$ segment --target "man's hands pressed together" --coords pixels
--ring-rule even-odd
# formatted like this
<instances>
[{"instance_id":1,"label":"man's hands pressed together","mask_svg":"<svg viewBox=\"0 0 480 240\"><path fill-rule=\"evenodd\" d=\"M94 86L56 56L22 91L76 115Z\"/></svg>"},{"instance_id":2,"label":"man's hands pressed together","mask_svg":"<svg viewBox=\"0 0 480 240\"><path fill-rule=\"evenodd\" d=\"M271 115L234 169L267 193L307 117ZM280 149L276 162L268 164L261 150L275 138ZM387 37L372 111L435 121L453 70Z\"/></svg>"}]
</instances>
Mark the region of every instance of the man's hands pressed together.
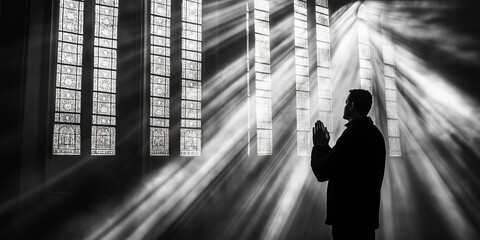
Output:
<instances>
[{"instance_id":1,"label":"man's hands pressed together","mask_svg":"<svg viewBox=\"0 0 480 240\"><path fill-rule=\"evenodd\" d=\"M328 130L320 120L318 120L315 124L314 128L312 129L313 133L313 142L314 146L328 146L329 140L330 140L330 136Z\"/></svg>"}]
</instances>

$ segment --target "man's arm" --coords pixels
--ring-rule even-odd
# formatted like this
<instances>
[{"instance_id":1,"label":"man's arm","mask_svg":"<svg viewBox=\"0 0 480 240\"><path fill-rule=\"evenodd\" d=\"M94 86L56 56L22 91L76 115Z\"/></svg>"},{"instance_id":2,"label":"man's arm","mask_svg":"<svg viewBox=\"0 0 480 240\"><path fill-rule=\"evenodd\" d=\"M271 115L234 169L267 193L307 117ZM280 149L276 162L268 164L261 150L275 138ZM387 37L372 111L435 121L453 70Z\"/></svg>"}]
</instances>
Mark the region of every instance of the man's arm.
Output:
<instances>
[{"instance_id":1,"label":"man's arm","mask_svg":"<svg viewBox=\"0 0 480 240\"><path fill-rule=\"evenodd\" d=\"M311 164L312 170L318 181L322 182L330 179L330 174L333 170L333 165L330 160L325 158L332 150L329 145L323 146L321 146L317 145L312 148L311 159Z\"/></svg>"},{"instance_id":2,"label":"man's arm","mask_svg":"<svg viewBox=\"0 0 480 240\"><path fill-rule=\"evenodd\" d=\"M328 144L329 137L328 132L320 121L319 125L317 121L313 130L313 136L314 146L312 150L311 159L311 164L312 170L318 181L322 182L329 180L336 170L337 172L337 165L345 158L345 154L348 154L349 149L348 144L348 140L343 136L339 138L336 145L332 149ZM327 136L324 140L322 136Z\"/></svg>"}]
</instances>

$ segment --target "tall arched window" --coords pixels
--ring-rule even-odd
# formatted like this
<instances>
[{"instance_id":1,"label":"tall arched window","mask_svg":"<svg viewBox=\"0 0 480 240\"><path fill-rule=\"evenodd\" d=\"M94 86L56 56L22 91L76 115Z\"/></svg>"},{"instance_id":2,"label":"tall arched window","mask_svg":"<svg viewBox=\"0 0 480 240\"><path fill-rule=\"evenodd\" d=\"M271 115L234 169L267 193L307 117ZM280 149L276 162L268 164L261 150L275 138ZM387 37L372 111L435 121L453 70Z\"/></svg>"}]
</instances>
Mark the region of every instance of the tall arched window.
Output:
<instances>
[{"instance_id":1,"label":"tall arched window","mask_svg":"<svg viewBox=\"0 0 480 240\"><path fill-rule=\"evenodd\" d=\"M117 41L118 19L118 0L95 0L95 7L94 47L93 103L92 130L92 155L115 155L116 123L116 80L117 58Z\"/></svg>"},{"instance_id":2,"label":"tall arched window","mask_svg":"<svg viewBox=\"0 0 480 240\"><path fill-rule=\"evenodd\" d=\"M199 156L201 152L201 92L202 46L202 0L183 0L182 3L182 54L181 58L182 62L182 79L181 112L180 155L185 156Z\"/></svg>"},{"instance_id":3,"label":"tall arched window","mask_svg":"<svg viewBox=\"0 0 480 240\"><path fill-rule=\"evenodd\" d=\"M255 0L250 8L248 4L252 4L252 1L247 1L247 64L248 79L247 83L248 91L249 113L249 126L255 126L254 129L249 128L249 154L250 148L255 143L257 155L271 155L273 150L272 147L272 112L271 89L270 66L270 37L269 14L269 1L265 0ZM251 142L252 139L256 139L256 143ZM255 53L252 58L250 52Z\"/></svg>"},{"instance_id":4,"label":"tall arched window","mask_svg":"<svg viewBox=\"0 0 480 240\"><path fill-rule=\"evenodd\" d=\"M80 155L82 141L80 131L82 125L89 124L85 122L81 123L82 114L89 114L81 111L82 97L92 97L91 134L91 155L115 155L116 96L117 37L118 19L118 0L96 0L94 6L94 20L93 49L84 49L84 2L79 0L61 0L59 5L58 26L57 58L55 86L56 87L54 128L53 132L53 155ZM93 75L84 75L84 73L91 73L91 71L85 71L83 54L84 50L93 51ZM82 91L82 87L87 89L91 87L92 91Z\"/></svg>"},{"instance_id":5,"label":"tall arched window","mask_svg":"<svg viewBox=\"0 0 480 240\"><path fill-rule=\"evenodd\" d=\"M119 12L119 0L97 0L93 1L73 0L59 0L57 53L56 57L55 100L52 149L53 155L115 155L117 134L117 39ZM147 4L141 6L138 10L148 9L149 16L145 29L149 29L144 56L149 57L149 66L134 67L148 70L145 77L149 79L147 99L139 108L147 107L151 111L144 117L149 117L148 129L149 133L148 147L150 156L169 156L172 134L178 141L177 151L183 156L199 156L201 152L201 127L202 29L202 0L185 0L175 3L175 11L181 11L172 27L172 0L152 0ZM173 79L178 87L178 98L172 103L171 92L171 66L172 58L177 62L181 73ZM171 103L180 108L174 111L181 129L174 133L170 132ZM129 59L129 52L143 52L140 45L138 49L124 47L120 50L123 58ZM171 35L177 28L175 49L179 50L172 56ZM125 27L126 32L140 26L130 25ZM94 20L85 22L84 18ZM141 81L140 78L131 81Z\"/></svg>"},{"instance_id":6,"label":"tall arched window","mask_svg":"<svg viewBox=\"0 0 480 240\"><path fill-rule=\"evenodd\" d=\"M309 155L311 150L310 119L310 98L309 69L308 38L307 15L307 0L294 0L294 24L295 46L295 68L296 90L296 98L297 130L297 154L303 156Z\"/></svg>"},{"instance_id":7,"label":"tall arched window","mask_svg":"<svg viewBox=\"0 0 480 240\"><path fill-rule=\"evenodd\" d=\"M53 139L53 154L58 155L80 155L81 148L80 124L81 104L83 41L84 5L84 1L64 0L60 0L59 15L57 51L55 91L55 105Z\"/></svg>"},{"instance_id":8,"label":"tall arched window","mask_svg":"<svg viewBox=\"0 0 480 240\"><path fill-rule=\"evenodd\" d=\"M171 0L151 0L150 23L150 111L150 155L155 156L169 156L169 136L170 88L170 48Z\"/></svg>"},{"instance_id":9,"label":"tall arched window","mask_svg":"<svg viewBox=\"0 0 480 240\"><path fill-rule=\"evenodd\" d=\"M394 49L389 31L383 26L383 18L381 18L382 27L381 31L382 37L382 48L384 68L385 91L386 111L388 133L389 153L390 156L401 156L400 131L398 114L397 105L397 91L395 75L395 54Z\"/></svg>"},{"instance_id":10,"label":"tall arched window","mask_svg":"<svg viewBox=\"0 0 480 240\"><path fill-rule=\"evenodd\" d=\"M330 24L329 17L328 0L315 0L315 14L316 36L317 67L318 94L319 98L318 101L319 119L324 123L325 123L331 137L330 144L333 140L333 131L332 108L332 91L331 74L330 70L331 66L330 43L330 33L329 28Z\"/></svg>"},{"instance_id":11,"label":"tall arched window","mask_svg":"<svg viewBox=\"0 0 480 240\"><path fill-rule=\"evenodd\" d=\"M360 79L360 84L361 88L370 91L373 95L373 82L374 74L372 66L371 57L370 41L368 21L368 10L364 4L361 4L358 10L358 19L357 23L358 31L358 37L359 59L360 67L359 71ZM375 123L375 107L374 98L372 104L371 110L368 115Z\"/></svg>"}]
</instances>

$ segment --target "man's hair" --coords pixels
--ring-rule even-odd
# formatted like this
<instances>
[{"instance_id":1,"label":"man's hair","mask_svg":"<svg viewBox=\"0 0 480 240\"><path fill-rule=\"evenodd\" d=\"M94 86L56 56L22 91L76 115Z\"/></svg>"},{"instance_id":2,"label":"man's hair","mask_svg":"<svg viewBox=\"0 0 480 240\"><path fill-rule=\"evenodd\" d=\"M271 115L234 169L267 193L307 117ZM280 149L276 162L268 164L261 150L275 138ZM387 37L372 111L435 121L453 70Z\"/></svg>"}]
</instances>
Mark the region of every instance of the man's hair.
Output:
<instances>
[{"instance_id":1,"label":"man's hair","mask_svg":"<svg viewBox=\"0 0 480 240\"><path fill-rule=\"evenodd\" d=\"M362 89L351 89L353 90L349 90L350 94L350 101L354 103L355 109L358 113L363 115L367 115L371 108L372 102L372 96L370 92L366 90Z\"/></svg>"}]
</instances>

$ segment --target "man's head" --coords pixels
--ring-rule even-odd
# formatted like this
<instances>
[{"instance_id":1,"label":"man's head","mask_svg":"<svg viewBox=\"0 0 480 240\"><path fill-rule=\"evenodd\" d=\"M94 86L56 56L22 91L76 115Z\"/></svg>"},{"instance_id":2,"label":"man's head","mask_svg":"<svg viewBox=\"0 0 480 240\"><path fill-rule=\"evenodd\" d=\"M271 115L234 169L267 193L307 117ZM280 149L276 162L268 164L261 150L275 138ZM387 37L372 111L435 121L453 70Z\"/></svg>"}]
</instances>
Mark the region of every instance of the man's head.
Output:
<instances>
[{"instance_id":1,"label":"man's head","mask_svg":"<svg viewBox=\"0 0 480 240\"><path fill-rule=\"evenodd\" d=\"M371 107L372 103L372 96L369 91L361 89L351 89L349 94L346 100L346 105L345 103L343 118L349 121L358 116L366 116L368 113Z\"/></svg>"}]
</instances>

